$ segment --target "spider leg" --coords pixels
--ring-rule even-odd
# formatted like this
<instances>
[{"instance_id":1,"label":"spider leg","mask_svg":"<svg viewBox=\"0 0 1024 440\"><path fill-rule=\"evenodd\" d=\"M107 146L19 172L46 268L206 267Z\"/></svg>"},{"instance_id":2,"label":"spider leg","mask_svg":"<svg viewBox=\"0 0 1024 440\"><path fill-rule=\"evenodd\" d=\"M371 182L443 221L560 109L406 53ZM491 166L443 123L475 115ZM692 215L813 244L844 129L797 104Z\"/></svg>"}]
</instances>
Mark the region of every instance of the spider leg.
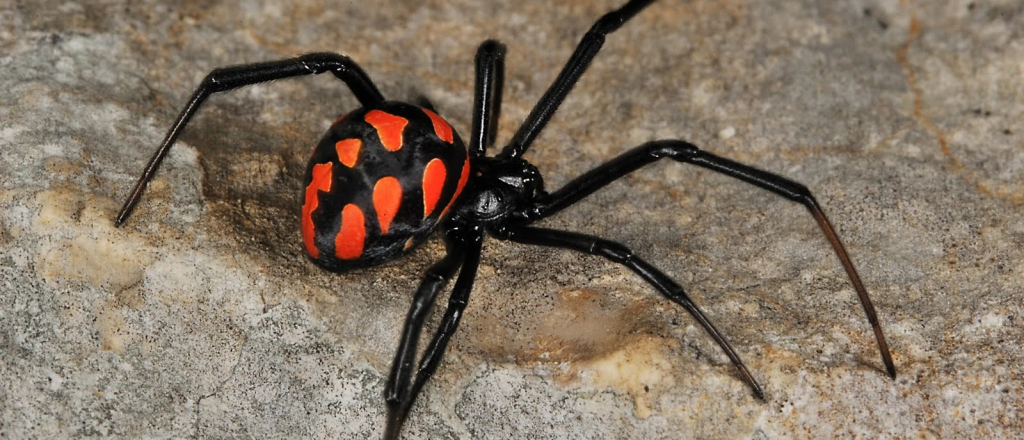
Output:
<instances>
[{"instance_id":1,"label":"spider leg","mask_svg":"<svg viewBox=\"0 0 1024 440\"><path fill-rule=\"evenodd\" d=\"M431 342L422 356L415 379L411 387L398 405L388 404L388 422L384 438L388 440L397 439L409 411L424 386L437 369L450 339L456 331L463 312L468 302L469 295L472 288L479 263L483 235L479 227L472 227L461 239L466 247L463 262L453 289L443 318Z\"/></svg>"},{"instance_id":2,"label":"spider leg","mask_svg":"<svg viewBox=\"0 0 1024 440\"><path fill-rule=\"evenodd\" d=\"M399 409L407 399L410 380L420 334L425 320L434 304L438 293L462 265L465 258L466 245L460 240L453 239L452 234L446 234L447 253L440 261L428 268L415 294L403 327L402 334L385 389L385 398L389 412Z\"/></svg>"},{"instance_id":3,"label":"spider leg","mask_svg":"<svg viewBox=\"0 0 1024 440\"><path fill-rule=\"evenodd\" d=\"M761 400L764 400L764 391L751 374L735 351L723 336L677 283L665 274L639 257L635 256L632 251L619 243L592 236L572 232L521 226L510 226L492 231L499 238L521 243L570 249L580 252L603 257L627 267L660 292L665 297L681 306L689 312L722 349L737 369L741 377Z\"/></svg>"},{"instance_id":4,"label":"spider leg","mask_svg":"<svg viewBox=\"0 0 1024 440\"><path fill-rule=\"evenodd\" d=\"M605 37L618 29L626 22L655 0L632 0L618 9L610 12L601 17L582 38L567 63L554 81L527 117L510 142L503 150L499 157L517 158L522 156L553 115L604 44Z\"/></svg>"},{"instance_id":5,"label":"spider leg","mask_svg":"<svg viewBox=\"0 0 1024 440\"><path fill-rule=\"evenodd\" d=\"M497 122L499 118L503 84L505 48L501 43L494 40L486 40L478 49L476 56L476 74L474 98L472 136L469 148L474 157L483 157L488 146L494 143L497 130Z\"/></svg>"},{"instance_id":6,"label":"spider leg","mask_svg":"<svg viewBox=\"0 0 1024 440\"><path fill-rule=\"evenodd\" d=\"M661 140L646 143L580 176L518 215L528 222L550 216L576 202L604 186L643 166L665 158L692 164L742 180L805 206L816 220L840 261L856 291L874 332L885 367L889 376L895 378L896 372L889 348L883 333L871 300L846 250L830 222L806 186L781 176L732 161L701 150L688 142L677 140Z\"/></svg>"},{"instance_id":7,"label":"spider leg","mask_svg":"<svg viewBox=\"0 0 1024 440\"><path fill-rule=\"evenodd\" d=\"M259 83L305 75L330 72L346 83L365 108L381 102L385 99L365 72L353 61L346 56L330 53L311 53L294 58L269 62L240 65L215 69L207 75L198 87L165 136L163 141L148 163L115 220L115 227L125 222L140 199L146 187L169 150L190 120L209 96L214 93L223 92Z\"/></svg>"}]
</instances>

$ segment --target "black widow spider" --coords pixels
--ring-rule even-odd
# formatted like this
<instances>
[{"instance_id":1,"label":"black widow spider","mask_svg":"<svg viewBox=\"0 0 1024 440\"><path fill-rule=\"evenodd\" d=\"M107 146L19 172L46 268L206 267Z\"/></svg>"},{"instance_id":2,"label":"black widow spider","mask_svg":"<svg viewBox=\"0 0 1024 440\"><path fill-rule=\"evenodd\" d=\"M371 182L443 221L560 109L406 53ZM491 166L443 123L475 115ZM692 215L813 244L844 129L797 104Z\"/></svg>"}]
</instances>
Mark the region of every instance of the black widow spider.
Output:
<instances>
[{"instance_id":1,"label":"black widow spider","mask_svg":"<svg viewBox=\"0 0 1024 440\"><path fill-rule=\"evenodd\" d=\"M895 378L895 368L873 305L841 241L807 187L792 180L708 153L683 140L659 140L645 143L580 176L553 193L544 192L541 173L522 157L603 45L606 35L616 30L655 0L633 0L600 18L585 35L561 72L499 155L489 158L484 152L495 141L504 67L504 46L493 40L484 42L476 53L476 78L472 130L468 150L448 124L435 113L428 102L420 106L386 100L362 69L348 57L330 53L313 53L290 59L222 68L212 71L201 83L155 153L116 219L118 227L130 216L148 182L187 123L211 94L284 78L330 72L347 84L363 106L336 121L313 153L306 172L302 226L305 248L316 264L335 272L371 266L397 258L421 243L440 224L448 253L427 271L413 299L385 388L387 412L386 439L396 439L413 403L438 366L466 306L479 263L484 232L498 239L527 244L564 248L609 259L628 268L670 300L685 308L720 346L757 397L764 400L764 391L725 339L675 281L619 243L584 234L529 226L535 221L552 216L608 184L641 167L665 158L696 165L742 180L805 206L824 232L854 286L873 329L888 375ZM459 272L440 325L413 374L417 345L424 322L440 290Z\"/></svg>"}]
</instances>

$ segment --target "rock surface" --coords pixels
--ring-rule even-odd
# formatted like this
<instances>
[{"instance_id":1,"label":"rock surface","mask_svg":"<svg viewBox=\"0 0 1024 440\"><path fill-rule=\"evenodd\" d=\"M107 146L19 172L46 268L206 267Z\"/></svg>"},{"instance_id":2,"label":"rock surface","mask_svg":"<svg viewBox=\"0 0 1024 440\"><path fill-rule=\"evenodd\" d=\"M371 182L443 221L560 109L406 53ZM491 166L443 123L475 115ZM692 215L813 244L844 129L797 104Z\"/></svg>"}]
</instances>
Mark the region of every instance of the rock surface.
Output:
<instances>
[{"instance_id":1,"label":"rock surface","mask_svg":"<svg viewBox=\"0 0 1024 440\"><path fill-rule=\"evenodd\" d=\"M665 301L627 270L596 258L490 240L463 325L406 427L405 438L804 438L1014 438L1024 431L1024 245L1024 6L1017 0L913 2L891 0L740 2L662 0L617 31L527 156L544 172L549 189L643 141L681 137L719 154L794 178L812 189L846 242L876 304L900 372L895 382L885 375L863 312L845 275L810 216L799 206L720 175L671 162L649 166L545 223L550 227L594 233L621 241L680 281L734 345L768 393L765 403L754 398L719 350L685 312ZM444 251L436 239L404 260L343 276L320 271L304 258L299 231L301 175L308 152L334 118L358 105L342 84L326 75L256 86L212 98L174 148L130 222L114 229L112 218L163 134L203 75L218 66L283 58L310 51L338 51L358 60L388 98L407 100L427 96L464 136L471 124L473 57L478 42L496 37L509 47L499 143L509 138L593 21L620 2L377 1L373 2L173 1L95 2L7 1L0 6L0 434L7 438L380 438L383 422L382 391L402 319L422 271Z\"/></svg>"}]
</instances>

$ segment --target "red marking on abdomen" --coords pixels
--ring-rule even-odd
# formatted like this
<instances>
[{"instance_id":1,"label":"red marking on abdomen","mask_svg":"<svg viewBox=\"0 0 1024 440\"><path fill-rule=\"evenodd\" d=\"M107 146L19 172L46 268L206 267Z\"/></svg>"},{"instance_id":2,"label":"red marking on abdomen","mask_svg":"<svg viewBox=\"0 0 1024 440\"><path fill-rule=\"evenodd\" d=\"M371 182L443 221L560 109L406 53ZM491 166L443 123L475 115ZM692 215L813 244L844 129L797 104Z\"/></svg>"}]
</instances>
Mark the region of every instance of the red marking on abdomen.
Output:
<instances>
[{"instance_id":1,"label":"red marking on abdomen","mask_svg":"<svg viewBox=\"0 0 1024 440\"><path fill-rule=\"evenodd\" d=\"M337 142L335 146L338 157L340 162L350 168L352 168L357 160L359 152L361 148L361 141L358 139L345 139Z\"/></svg>"},{"instance_id":2,"label":"red marking on abdomen","mask_svg":"<svg viewBox=\"0 0 1024 440\"><path fill-rule=\"evenodd\" d=\"M375 128L382 143L385 149L392 152L397 151L402 148L403 139L402 134L404 129L408 122L406 119L383 112L379 110L372 110L363 117L365 121Z\"/></svg>"},{"instance_id":3,"label":"red marking on abdomen","mask_svg":"<svg viewBox=\"0 0 1024 440\"><path fill-rule=\"evenodd\" d=\"M357 259L362 253L366 234L365 225L365 218L363 212L356 205L350 204L346 204L342 211L341 227L335 239L335 256L340 259L345 260Z\"/></svg>"},{"instance_id":4,"label":"red marking on abdomen","mask_svg":"<svg viewBox=\"0 0 1024 440\"><path fill-rule=\"evenodd\" d=\"M453 143L453 136L451 127L445 120L435 113L428 109L422 109L425 114L430 118L436 135L441 139L449 143Z\"/></svg>"},{"instance_id":5,"label":"red marking on abdomen","mask_svg":"<svg viewBox=\"0 0 1024 440\"><path fill-rule=\"evenodd\" d=\"M424 170L422 185L423 190L424 210L424 218L429 217L433 212L440 197L446 177L446 169L442 160L436 158L429 161Z\"/></svg>"},{"instance_id":6,"label":"red marking on abdomen","mask_svg":"<svg viewBox=\"0 0 1024 440\"><path fill-rule=\"evenodd\" d=\"M390 225L400 207L402 196L402 189L398 180L394 177L387 176L378 180L374 187L373 198L373 202L377 215L378 221L382 235L387 234Z\"/></svg>"},{"instance_id":7,"label":"red marking on abdomen","mask_svg":"<svg viewBox=\"0 0 1024 440\"><path fill-rule=\"evenodd\" d=\"M311 175L311 182L307 187L305 193L305 199L302 211L302 233L307 253L314 259L318 258L319 254L314 242L315 232L315 228L311 216L312 212L317 209L319 202L319 191L329 192L331 188L332 176L332 163L327 163L314 165Z\"/></svg>"},{"instance_id":8,"label":"red marking on abdomen","mask_svg":"<svg viewBox=\"0 0 1024 440\"><path fill-rule=\"evenodd\" d=\"M470 166L469 155L466 159L462 168L460 179L457 186L456 190L448 204L442 213L441 217L444 217L456 200L467 183L470 171Z\"/></svg>"}]
</instances>

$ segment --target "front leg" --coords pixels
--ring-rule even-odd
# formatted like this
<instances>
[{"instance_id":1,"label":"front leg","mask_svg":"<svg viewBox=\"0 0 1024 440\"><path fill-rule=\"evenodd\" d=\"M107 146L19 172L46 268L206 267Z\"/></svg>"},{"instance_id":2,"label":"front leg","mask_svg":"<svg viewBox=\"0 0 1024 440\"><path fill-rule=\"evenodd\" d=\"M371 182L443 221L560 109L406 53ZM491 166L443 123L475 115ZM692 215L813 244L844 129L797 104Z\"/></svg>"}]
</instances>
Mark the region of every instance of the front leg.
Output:
<instances>
[{"instance_id":1,"label":"front leg","mask_svg":"<svg viewBox=\"0 0 1024 440\"><path fill-rule=\"evenodd\" d=\"M187 124L211 94L228 91L255 84L299 76L330 72L346 83L364 107L373 106L385 100L369 77L356 63L346 56L330 53L311 53L294 58L276 61L218 68L208 74L196 90L169 130L160 146L151 158L116 218L114 226L119 226L125 222L139 201L146 187L172 146Z\"/></svg>"},{"instance_id":2,"label":"front leg","mask_svg":"<svg viewBox=\"0 0 1024 440\"><path fill-rule=\"evenodd\" d=\"M473 122L469 149L474 158L484 157L486 150L495 140L501 105L504 70L505 47L501 43L494 40L487 40L479 47L476 56L476 73L473 115Z\"/></svg>"},{"instance_id":3,"label":"front leg","mask_svg":"<svg viewBox=\"0 0 1024 440\"><path fill-rule=\"evenodd\" d=\"M872 328L886 369L890 377L895 378L896 372L889 348L884 336L871 300L845 248L830 222L806 186L787 178L724 158L702 150L687 142L680 140L660 140L646 143L578 177L557 191L538 201L532 206L515 214L522 222L527 224L552 215L573 204L608 184L644 166L664 158L670 158L678 162L689 163L741 180L803 205L810 212L834 250L856 291Z\"/></svg>"},{"instance_id":4,"label":"front leg","mask_svg":"<svg viewBox=\"0 0 1024 440\"><path fill-rule=\"evenodd\" d=\"M631 0L623 6L604 15L594 24L581 40L560 73L528 115L509 143L498 156L505 158L519 158L524 154L543 129L591 63L604 44L606 37L616 30L656 0Z\"/></svg>"}]
</instances>

